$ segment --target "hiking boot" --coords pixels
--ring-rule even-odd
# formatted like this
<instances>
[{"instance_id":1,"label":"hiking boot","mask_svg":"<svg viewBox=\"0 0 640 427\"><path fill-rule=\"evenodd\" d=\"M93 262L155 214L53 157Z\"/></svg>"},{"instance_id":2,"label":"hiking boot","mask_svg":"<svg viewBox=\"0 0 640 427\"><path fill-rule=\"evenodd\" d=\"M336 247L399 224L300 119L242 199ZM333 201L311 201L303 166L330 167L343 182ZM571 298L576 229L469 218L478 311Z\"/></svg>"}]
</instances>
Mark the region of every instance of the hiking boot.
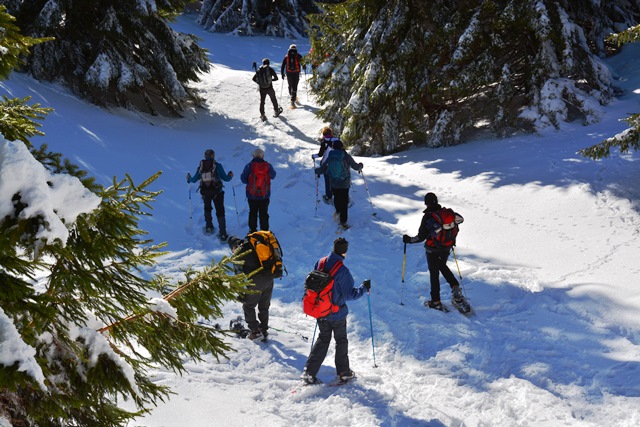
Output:
<instances>
[{"instance_id":1,"label":"hiking boot","mask_svg":"<svg viewBox=\"0 0 640 427\"><path fill-rule=\"evenodd\" d=\"M225 241L227 241L228 237L227 233L225 232L220 232L219 237L220 240L224 242Z\"/></svg>"},{"instance_id":2,"label":"hiking boot","mask_svg":"<svg viewBox=\"0 0 640 427\"><path fill-rule=\"evenodd\" d=\"M463 302L466 300L465 299L462 293L460 286L454 286L451 291L452 295L452 300L455 302Z\"/></svg>"},{"instance_id":3,"label":"hiking boot","mask_svg":"<svg viewBox=\"0 0 640 427\"><path fill-rule=\"evenodd\" d=\"M250 334L247 337L248 339L253 340L259 339L263 337L263 336L262 332L258 329L254 329L256 330L251 330Z\"/></svg>"},{"instance_id":4,"label":"hiking boot","mask_svg":"<svg viewBox=\"0 0 640 427\"><path fill-rule=\"evenodd\" d=\"M260 117L262 121L266 121L267 119L266 115L261 115L261 117Z\"/></svg>"},{"instance_id":5,"label":"hiking boot","mask_svg":"<svg viewBox=\"0 0 640 427\"><path fill-rule=\"evenodd\" d=\"M304 384L307 385L322 384L322 381L317 378L316 377L309 374L305 371L304 371L300 377Z\"/></svg>"},{"instance_id":6,"label":"hiking boot","mask_svg":"<svg viewBox=\"0 0 640 427\"><path fill-rule=\"evenodd\" d=\"M350 225L346 223L340 223L339 227L343 230L348 230L346 229L350 228Z\"/></svg>"},{"instance_id":7,"label":"hiking boot","mask_svg":"<svg viewBox=\"0 0 640 427\"><path fill-rule=\"evenodd\" d=\"M267 328L260 327L260 331L261 331L263 337L266 339L269 334Z\"/></svg>"},{"instance_id":8,"label":"hiking boot","mask_svg":"<svg viewBox=\"0 0 640 427\"><path fill-rule=\"evenodd\" d=\"M434 301L430 300L427 302L427 306L430 308L435 309L440 311L444 311L444 307L441 302L442 301Z\"/></svg>"},{"instance_id":9,"label":"hiking boot","mask_svg":"<svg viewBox=\"0 0 640 427\"><path fill-rule=\"evenodd\" d=\"M355 373L351 370L349 370L349 371L341 373L339 376L340 381L342 382L346 382L352 379L356 378L356 377Z\"/></svg>"},{"instance_id":10,"label":"hiking boot","mask_svg":"<svg viewBox=\"0 0 640 427\"><path fill-rule=\"evenodd\" d=\"M296 107L295 101L293 99L291 102L291 107L294 108Z\"/></svg>"},{"instance_id":11,"label":"hiking boot","mask_svg":"<svg viewBox=\"0 0 640 427\"><path fill-rule=\"evenodd\" d=\"M212 226L206 226L205 229L205 233L208 234L212 234L214 230L214 227Z\"/></svg>"},{"instance_id":12,"label":"hiking boot","mask_svg":"<svg viewBox=\"0 0 640 427\"><path fill-rule=\"evenodd\" d=\"M278 107L275 111L274 109L274 117L278 117L283 111L282 107Z\"/></svg>"},{"instance_id":13,"label":"hiking boot","mask_svg":"<svg viewBox=\"0 0 640 427\"><path fill-rule=\"evenodd\" d=\"M323 195L322 197L324 202L327 204L331 204L332 202L332 198L331 196Z\"/></svg>"},{"instance_id":14,"label":"hiking boot","mask_svg":"<svg viewBox=\"0 0 640 427\"><path fill-rule=\"evenodd\" d=\"M335 222L338 223L340 222L340 214L338 212L334 212L334 213L333 217Z\"/></svg>"}]
</instances>

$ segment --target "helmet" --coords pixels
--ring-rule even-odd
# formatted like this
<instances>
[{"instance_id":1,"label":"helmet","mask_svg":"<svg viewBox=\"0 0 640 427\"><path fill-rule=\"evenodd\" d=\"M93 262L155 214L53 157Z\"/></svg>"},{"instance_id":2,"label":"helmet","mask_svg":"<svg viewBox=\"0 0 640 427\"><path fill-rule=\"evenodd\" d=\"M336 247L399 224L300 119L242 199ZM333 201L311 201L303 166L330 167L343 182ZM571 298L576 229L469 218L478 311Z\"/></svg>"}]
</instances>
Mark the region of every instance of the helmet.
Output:
<instances>
[{"instance_id":1,"label":"helmet","mask_svg":"<svg viewBox=\"0 0 640 427\"><path fill-rule=\"evenodd\" d=\"M210 158L213 159L215 156L215 152L211 149L207 149L204 154L205 159L206 158Z\"/></svg>"},{"instance_id":2,"label":"helmet","mask_svg":"<svg viewBox=\"0 0 640 427\"><path fill-rule=\"evenodd\" d=\"M265 65L270 65L270 61L269 58L265 58L262 60L262 64Z\"/></svg>"}]
</instances>

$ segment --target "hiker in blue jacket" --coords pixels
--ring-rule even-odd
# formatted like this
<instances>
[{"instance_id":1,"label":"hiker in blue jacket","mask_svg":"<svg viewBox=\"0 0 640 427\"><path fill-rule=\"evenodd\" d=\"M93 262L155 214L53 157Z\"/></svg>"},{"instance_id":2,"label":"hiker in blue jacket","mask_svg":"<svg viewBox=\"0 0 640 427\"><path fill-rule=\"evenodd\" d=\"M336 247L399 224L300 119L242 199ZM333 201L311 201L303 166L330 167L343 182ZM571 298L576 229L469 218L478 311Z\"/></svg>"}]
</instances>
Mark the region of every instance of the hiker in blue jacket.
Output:
<instances>
[{"instance_id":1,"label":"hiker in blue jacket","mask_svg":"<svg viewBox=\"0 0 640 427\"><path fill-rule=\"evenodd\" d=\"M315 169L316 176L319 176L327 171L330 176L330 187L334 197L334 206L335 208L334 219L339 221L341 229L346 229L350 227L347 223L348 217L349 191L351 183L351 177L350 168L360 173L363 167L363 163L356 163L354 159L345 151L342 141L336 139L332 145L332 149L329 153L326 160L320 167Z\"/></svg>"},{"instance_id":2,"label":"hiker in blue jacket","mask_svg":"<svg viewBox=\"0 0 640 427\"><path fill-rule=\"evenodd\" d=\"M336 371L341 383L356 377L349 365L347 330L347 320L348 310L347 301L357 300L370 290L370 281L366 280L358 287L354 287L354 280L348 268L342 265L333 276L334 281L332 293L332 303L339 307L338 311L327 316L319 319L317 323L319 331L318 338L312 349L301 377L302 381L308 384L316 384L321 382L316 376L326 356L333 335L335 342L335 361ZM336 262L345 260L349 242L341 236L334 241L332 251L328 256L324 266L324 271L329 272ZM314 269L318 269L319 260L314 264Z\"/></svg>"},{"instance_id":3,"label":"hiker in blue jacket","mask_svg":"<svg viewBox=\"0 0 640 427\"><path fill-rule=\"evenodd\" d=\"M269 218L268 209L270 201L271 189L271 180L276 177L276 172L272 165L264 160L264 151L258 147L252 152L253 160L246 165L241 175L241 182L246 184L246 195L249 207L248 225L251 233L257 231L258 221L259 216L261 230L269 230Z\"/></svg>"},{"instance_id":4,"label":"hiker in blue jacket","mask_svg":"<svg viewBox=\"0 0 640 427\"><path fill-rule=\"evenodd\" d=\"M322 130L322 136L320 140L320 148L318 153L312 155L312 159L320 158L320 165L322 166L326 161L330 152L333 148L333 144L335 141L339 141L339 138L333 136L332 129L326 125ZM323 196L323 201L328 204L331 204L333 194L331 188L330 176L327 168L323 174L324 178L325 192Z\"/></svg>"},{"instance_id":5,"label":"hiker in blue jacket","mask_svg":"<svg viewBox=\"0 0 640 427\"><path fill-rule=\"evenodd\" d=\"M215 208L219 229L219 238L223 241L227 239L226 222L224 203L224 194L222 181L229 182L234 175L232 171L226 173L223 166L219 163L215 161L215 152L211 149L207 149L204 154L204 159L200 162L194 175L188 173L186 177L188 183L193 183L201 181L199 188L204 204L205 232L210 234L215 230L212 221L212 201Z\"/></svg>"}]
</instances>

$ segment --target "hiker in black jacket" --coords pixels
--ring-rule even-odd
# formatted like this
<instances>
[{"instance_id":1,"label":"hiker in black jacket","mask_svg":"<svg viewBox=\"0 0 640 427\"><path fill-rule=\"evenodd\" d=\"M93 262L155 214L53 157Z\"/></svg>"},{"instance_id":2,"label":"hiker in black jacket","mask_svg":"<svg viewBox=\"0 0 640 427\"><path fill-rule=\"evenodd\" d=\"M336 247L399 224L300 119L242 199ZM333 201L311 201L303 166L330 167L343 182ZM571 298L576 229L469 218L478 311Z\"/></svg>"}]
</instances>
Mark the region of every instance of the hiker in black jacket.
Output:
<instances>
[{"instance_id":1,"label":"hiker in black jacket","mask_svg":"<svg viewBox=\"0 0 640 427\"><path fill-rule=\"evenodd\" d=\"M296 44L291 44L289 49L283 60L281 68L281 76L284 80L286 74L288 89L291 101L291 107L295 108L296 104L295 103L297 99L297 91L302 63L302 55L299 55Z\"/></svg>"},{"instance_id":2,"label":"hiker in black jacket","mask_svg":"<svg viewBox=\"0 0 640 427\"><path fill-rule=\"evenodd\" d=\"M268 334L269 311L274 285L274 278L269 274L263 270L250 277L251 285L247 287L247 291L254 291L242 295L241 300L244 314L244 318L247 326L251 331L247 338L253 340L260 338L266 338ZM234 267L236 274L249 274L261 267L261 264L256 253L252 248L251 243L246 239L242 239L235 236L229 236L228 243L230 249L234 252L241 247L240 253L247 251L249 252L239 260L243 261L242 266L235 264ZM258 314L256 318L256 305L258 309Z\"/></svg>"},{"instance_id":3,"label":"hiker in black jacket","mask_svg":"<svg viewBox=\"0 0 640 427\"><path fill-rule=\"evenodd\" d=\"M278 81L277 73L270 66L270 60L266 57L262 62L263 65L257 70L253 77L253 81L259 85L260 101L259 109L262 121L266 120L265 109L264 110L266 96L269 96L274 108L274 117L278 117L282 112L282 108L278 106L278 104L274 88L273 89L272 81Z\"/></svg>"},{"instance_id":4,"label":"hiker in black jacket","mask_svg":"<svg viewBox=\"0 0 640 427\"><path fill-rule=\"evenodd\" d=\"M409 244L425 241L425 246L427 262L430 275L430 279L431 289L430 294L431 298L427 303L428 307L439 310L444 310L440 297L440 272L451 287L453 299L464 299L458 281L447 265L447 261L452 247L440 247L431 235L433 217L432 213L439 211L443 208L438 202L437 196L434 193L430 192L425 195L424 201L426 206L417 237L412 237L408 235L403 235L403 242ZM465 219L460 215L454 212L456 225L462 223Z\"/></svg>"}]
</instances>

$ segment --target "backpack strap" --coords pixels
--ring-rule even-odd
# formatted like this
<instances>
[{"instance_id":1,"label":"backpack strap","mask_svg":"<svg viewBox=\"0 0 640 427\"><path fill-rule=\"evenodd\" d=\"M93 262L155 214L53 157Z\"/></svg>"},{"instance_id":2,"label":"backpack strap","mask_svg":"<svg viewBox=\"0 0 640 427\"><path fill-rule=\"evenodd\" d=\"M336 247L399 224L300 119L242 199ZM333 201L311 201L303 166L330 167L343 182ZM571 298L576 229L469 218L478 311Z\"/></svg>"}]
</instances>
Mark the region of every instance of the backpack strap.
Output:
<instances>
[{"instance_id":1,"label":"backpack strap","mask_svg":"<svg viewBox=\"0 0 640 427\"><path fill-rule=\"evenodd\" d=\"M338 260L333 266L329 272L327 273L333 278L339 268L343 266L343 264L342 260ZM323 257L319 262L318 266L318 270L320 271L324 271L325 264L327 260L328 257Z\"/></svg>"}]
</instances>

